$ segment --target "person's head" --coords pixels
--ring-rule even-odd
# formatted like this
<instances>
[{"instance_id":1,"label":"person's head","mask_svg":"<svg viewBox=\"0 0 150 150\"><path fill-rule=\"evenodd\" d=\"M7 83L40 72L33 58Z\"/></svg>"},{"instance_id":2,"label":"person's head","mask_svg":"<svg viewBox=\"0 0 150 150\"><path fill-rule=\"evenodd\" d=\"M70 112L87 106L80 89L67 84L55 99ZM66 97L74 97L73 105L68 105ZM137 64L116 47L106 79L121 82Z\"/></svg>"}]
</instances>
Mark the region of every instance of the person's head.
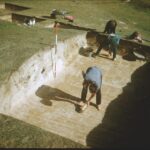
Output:
<instances>
[{"instance_id":1,"label":"person's head","mask_svg":"<svg viewBox=\"0 0 150 150\"><path fill-rule=\"evenodd\" d=\"M134 38L139 36L139 32L135 31L134 33L133 31L132 37Z\"/></svg>"},{"instance_id":2,"label":"person's head","mask_svg":"<svg viewBox=\"0 0 150 150\"><path fill-rule=\"evenodd\" d=\"M137 41L141 43L142 43L142 38L140 33L136 31L134 32L133 33L130 37L130 39L136 40Z\"/></svg>"},{"instance_id":3,"label":"person's head","mask_svg":"<svg viewBox=\"0 0 150 150\"><path fill-rule=\"evenodd\" d=\"M89 86L89 89L90 93L96 93L97 89L97 85L95 83L91 83Z\"/></svg>"}]
</instances>

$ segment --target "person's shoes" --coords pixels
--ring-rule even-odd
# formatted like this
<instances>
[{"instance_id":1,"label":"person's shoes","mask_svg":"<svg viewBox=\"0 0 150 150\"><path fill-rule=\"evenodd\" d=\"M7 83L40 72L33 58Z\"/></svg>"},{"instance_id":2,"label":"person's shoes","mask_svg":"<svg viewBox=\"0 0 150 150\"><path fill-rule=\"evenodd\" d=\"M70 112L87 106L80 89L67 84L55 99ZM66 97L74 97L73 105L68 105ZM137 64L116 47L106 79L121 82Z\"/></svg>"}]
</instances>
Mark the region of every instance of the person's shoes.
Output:
<instances>
[{"instance_id":1,"label":"person's shoes","mask_svg":"<svg viewBox=\"0 0 150 150\"><path fill-rule=\"evenodd\" d=\"M97 105L97 110L100 110L100 105Z\"/></svg>"}]
</instances>

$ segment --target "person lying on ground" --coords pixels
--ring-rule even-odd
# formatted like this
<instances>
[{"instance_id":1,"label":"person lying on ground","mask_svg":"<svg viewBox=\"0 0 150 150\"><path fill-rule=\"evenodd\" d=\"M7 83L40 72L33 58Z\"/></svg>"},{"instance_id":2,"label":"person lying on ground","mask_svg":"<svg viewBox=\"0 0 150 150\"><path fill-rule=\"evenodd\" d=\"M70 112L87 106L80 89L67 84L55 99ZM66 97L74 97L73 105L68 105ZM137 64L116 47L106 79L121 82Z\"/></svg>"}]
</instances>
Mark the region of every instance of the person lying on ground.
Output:
<instances>
[{"instance_id":1,"label":"person lying on ground","mask_svg":"<svg viewBox=\"0 0 150 150\"><path fill-rule=\"evenodd\" d=\"M143 41L142 42L142 37L140 33L136 31L134 32L129 36L128 36L125 38L136 42L142 43Z\"/></svg>"}]
</instances>

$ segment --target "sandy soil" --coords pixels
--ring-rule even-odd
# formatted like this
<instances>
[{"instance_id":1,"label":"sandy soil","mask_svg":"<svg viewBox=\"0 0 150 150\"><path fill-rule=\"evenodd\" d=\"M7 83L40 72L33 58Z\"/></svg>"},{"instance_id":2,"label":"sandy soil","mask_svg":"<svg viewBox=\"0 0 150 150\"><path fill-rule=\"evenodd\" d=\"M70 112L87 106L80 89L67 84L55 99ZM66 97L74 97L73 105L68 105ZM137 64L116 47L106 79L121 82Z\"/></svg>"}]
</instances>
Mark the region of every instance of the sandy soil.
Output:
<instances>
[{"instance_id":1,"label":"sandy soil","mask_svg":"<svg viewBox=\"0 0 150 150\"><path fill-rule=\"evenodd\" d=\"M82 144L87 145L86 138L90 131L100 124L104 116L106 109L110 102L114 100L122 91L122 89L130 80L130 76L136 69L145 63L141 61L136 61L130 62L123 60L119 55L117 61L113 61L108 58L99 57L95 58L83 56L84 55L78 54L82 47L86 47L85 35L80 35L78 36L63 42L58 43L57 51L57 55L55 55L55 48L50 49L46 48L38 53L28 60L15 72L11 76L9 80L5 84L0 87L0 113L9 115L46 130L68 138ZM90 66L97 66L101 68L103 72L102 99L101 109L99 112L95 107L95 97L92 101L93 105L89 106L87 110L82 113L78 113L76 109L76 103L80 98L82 86L83 79L81 74L82 70L86 70ZM56 62L56 77L54 77L55 65ZM103 56L105 56L105 52L102 51Z\"/></svg>"}]
</instances>

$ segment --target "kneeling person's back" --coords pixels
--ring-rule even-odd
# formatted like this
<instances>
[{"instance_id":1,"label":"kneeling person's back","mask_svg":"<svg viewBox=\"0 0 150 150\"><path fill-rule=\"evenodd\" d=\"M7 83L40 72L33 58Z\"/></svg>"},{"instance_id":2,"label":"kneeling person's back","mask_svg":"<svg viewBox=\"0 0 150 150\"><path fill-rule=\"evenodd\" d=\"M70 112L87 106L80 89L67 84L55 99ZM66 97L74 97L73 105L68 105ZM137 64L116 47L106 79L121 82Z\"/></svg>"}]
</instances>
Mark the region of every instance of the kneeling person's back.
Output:
<instances>
[{"instance_id":1,"label":"kneeling person's back","mask_svg":"<svg viewBox=\"0 0 150 150\"><path fill-rule=\"evenodd\" d=\"M102 81L101 82L102 71L100 70L101 69L95 66L93 67L91 67L87 69L85 76L84 80L85 78L85 80L96 84L98 90L100 88Z\"/></svg>"}]
</instances>

